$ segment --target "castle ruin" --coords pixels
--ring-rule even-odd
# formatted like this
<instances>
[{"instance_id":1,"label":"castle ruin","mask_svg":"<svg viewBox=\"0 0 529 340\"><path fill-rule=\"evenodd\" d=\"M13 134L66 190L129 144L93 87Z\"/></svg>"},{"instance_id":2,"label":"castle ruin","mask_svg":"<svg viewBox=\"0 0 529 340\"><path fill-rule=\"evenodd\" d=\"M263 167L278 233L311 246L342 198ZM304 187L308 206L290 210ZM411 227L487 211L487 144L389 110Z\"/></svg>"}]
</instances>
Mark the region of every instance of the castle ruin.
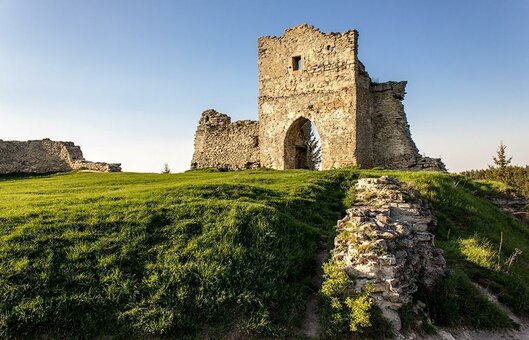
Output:
<instances>
[{"instance_id":1,"label":"castle ruin","mask_svg":"<svg viewBox=\"0 0 529 340\"><path fill-rule=\"evenodd\" d=\"M242 121L232 122L228 116L212 110L203 111L195 136L195 148L191 168L217 167L237 170L264 167L276 169L306 168L307 152L300 137L308 122L314 124L320 136L322 164L322 170L354 165L364 168L378 167L392 169L423 170L445 170L444 164L438 159L421 156L412 139L402 103L405 93L406 81L378 83L372 81L358 57L358 31L352 30L342 33L323 33L312 26L304 24L287 29L281 37L262 37L258 39L258 74L259 88L258 107L259 121Z\"/></svg>"}]
</instances>

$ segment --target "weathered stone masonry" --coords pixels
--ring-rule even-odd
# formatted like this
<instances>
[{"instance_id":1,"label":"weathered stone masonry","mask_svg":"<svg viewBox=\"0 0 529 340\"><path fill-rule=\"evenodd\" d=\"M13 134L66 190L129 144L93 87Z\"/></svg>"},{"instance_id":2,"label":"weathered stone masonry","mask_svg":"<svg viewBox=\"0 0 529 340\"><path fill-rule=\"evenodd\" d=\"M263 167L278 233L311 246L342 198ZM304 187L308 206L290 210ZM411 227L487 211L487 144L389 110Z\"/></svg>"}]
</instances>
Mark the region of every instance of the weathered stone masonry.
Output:
<instances>
[{"instance_id":1,"label":"weathered stone masonry","mask_svg":"<svg viewBox=\"0 0 529 340\"><path fill-rule=\"evenodd\" d=\"M49 139L42 140L20 141L4 141L0 140L0 174L23 173L46 173L65 172L75 170L87 170L105 172L110 172L121 171L120 164L114 163L95 162L85 161L80 147L71 142L67 142L53 141Z\"/></svg>"},{"instance_id":2,"label":"weathered stone masonry","mask_svg":"<svg viewBox=\"0 0 529 340\"><path fill-rule=\"evenodd\" d=\"M439 159L421 157L412 139L402 103L405 93L406 82L375 83L370 78L363 65L358 59L358 32L353 30L342 33L323 33L310 25L301 25L287 29L281 37L261 37L258 41L259 96L258 101L259 123L247 121L231 123L226 115L217 123L206 125L213 111L204 112L197 130L192 168L211 167L224 167L232 169L251 168L261 166L278 169L296 168L302 149L296 147L296 135L308 120L314 124L321 138L322 160L322 169L327 169L355 165L365 168L377 166L386 168L420 170L446 170ZM254 138L258 128L258 141L250 143ZM232 137L239 137L242 141L233 141ZM219 140L226 142L219 145Z\"/></svg>"},{"instance_id":3,"label":"weathered stone masonry","mask_svg":"<svg viewBox=\"0 0 529 340\"><path fill-rule=\"evenodd\" d=\"M203 113L198 126L195 138L195 151L192 161L192 168L201 168L210 167L236 169L236 170L257 168L259 165L259 146L258 142L259 126L258 122L252 121L239 121L232 123L230 117L224 114L212 110L208 110Z\"/></svg>"},{"instance_id":4,"label":"weathered stone masonry","mask_svg":"<svg viewBox=\"0 0 529 340\"><path fill-rule=\"evenodd\" d=\"M372 286L371 296L376 304L380 307L385 317L391 320L396 329L400 329L400 318L397 312L400 307L411 302L420 284L429 290L433 289L437 281L445 275L446 263L442 251L434 246L434 236L432 232L436 225L436 220L430 209L427 201L416 191L407 188L395 179L387 177L360 179L356 186L355 203L347 212L346 216L338 222L332 261L345 270L349 275L348 293L359 293L368 284Z\"/></svg>"}]
</instances>

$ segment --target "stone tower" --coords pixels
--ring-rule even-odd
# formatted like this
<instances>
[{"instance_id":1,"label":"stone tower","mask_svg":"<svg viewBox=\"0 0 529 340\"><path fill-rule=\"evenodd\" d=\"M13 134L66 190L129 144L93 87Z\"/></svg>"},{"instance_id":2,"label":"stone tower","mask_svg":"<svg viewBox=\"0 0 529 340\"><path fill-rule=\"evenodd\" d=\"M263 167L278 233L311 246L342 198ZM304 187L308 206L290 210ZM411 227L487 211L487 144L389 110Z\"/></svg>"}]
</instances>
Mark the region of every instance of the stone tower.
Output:
<instances>
[{"instance_id":1,"label":"stone tower","mask_svg":"<svg viewBox=\"0 0 529 340\"><path fill-rule=\"evenodd\" d=\"M439 159L421 157L412 139L402 103L404 97L406 82L395 82L379 83L372 82L362 63L358 59L358 31L352 30L342 33L323 33L312 26L304 24L287 29L281 37L261 37L258 41L259 96L258 100L259 122L254 124L249 122L212 125L203 122L217 121L218 112L211 110L205 111L197 130L192 168L213 166L234 169L253 168L260 166L277 169L301 168L299 160L306 159L307 148L300 147L300 132L305 130L310 121L320 134L322 157L322 170L356 165L363 168L377 167L416 170L445 170Z\"/></svg>"},{"instance_id":2,"label":"stone tower","mask_svg":"<svg viewBox=\"0 0 529 340\"><path fill-rule=\"evenodd\" d=\"M322 169L356 164L363 167L373 166L372 151L372 129L368 114L368 109L361 100L369 89L369 82L361 75L361 67L357 58L357 46L358 32L350 31L340 34L323 34L312 26L302 25L285 30L283 37L263 37L258 40L259 93L260 151L261 165L281 169L294 168L295 150L292 136L308 119L314 124L321 137Z\"/></svg>"}]
</instances>

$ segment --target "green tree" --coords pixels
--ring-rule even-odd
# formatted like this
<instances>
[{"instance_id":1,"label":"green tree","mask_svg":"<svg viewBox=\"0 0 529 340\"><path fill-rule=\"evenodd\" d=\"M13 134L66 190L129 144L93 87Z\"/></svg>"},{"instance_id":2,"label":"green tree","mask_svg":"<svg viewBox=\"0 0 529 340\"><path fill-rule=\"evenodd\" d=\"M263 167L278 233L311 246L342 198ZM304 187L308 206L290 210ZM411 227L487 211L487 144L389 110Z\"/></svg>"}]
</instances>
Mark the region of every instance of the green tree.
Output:
<instances>
[{"instance_id":1,"label":"green tree","mask_svg":"<svg viewBox=\"0 0 529 340\"><path fill-rule=\"evenodd\" d=\"M501 140L499 147L496 152L496 156L493 156L493 159L495 167L493 165L492 169L494 173L496 178L505 183L507 183L508 168L511 162L512 157L507 157L506 152L506 147Z\"/></svg>"},{"instance_id":2,"label":"green tree","mask_svg":"<svg viewBox=\"0 0 529 340\"><path fill-rule=\"evenodd\" d=\"M500 168L500 169L504 169L511 164L512 157L507 157L506 154L506 147L501 140L500 145L496 153L496 157L493 157L494 164Z\"/></svg>"},{"instance_id":3,"label":"green tree","mask_svg":"<svg viewBox=\"0 0 529 340\"><path fill-rule=\"evenodd\" d=\"M171 173L171 170L168 163L164 163L164 167L162 171L162 174L167 174Z\"/></svg>"},{"instance_id":4,"label":"green tree","mask_svg":"<svg viewBox=\"0 0 529 340\"><path fill-rule=\"evenodd\" d=\"M309 160L309 168L312 170L316 170L320 169L321 161L321 149L320 142L313 130L311 130L310 135L306 143L307 145L307 149Z\"/></svg>"}]
</instances>

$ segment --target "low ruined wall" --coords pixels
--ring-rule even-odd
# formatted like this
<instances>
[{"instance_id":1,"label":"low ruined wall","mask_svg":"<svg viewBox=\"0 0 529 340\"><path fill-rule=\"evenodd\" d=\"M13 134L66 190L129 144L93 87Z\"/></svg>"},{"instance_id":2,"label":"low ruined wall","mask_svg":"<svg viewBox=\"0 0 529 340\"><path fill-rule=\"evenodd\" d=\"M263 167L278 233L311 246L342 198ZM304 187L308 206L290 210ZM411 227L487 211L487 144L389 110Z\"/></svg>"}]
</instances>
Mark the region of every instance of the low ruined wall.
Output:
<instances>
[{"instance_id":1,"label":"low ruined wall","mask_svg":"<svg viewBox=\"0 0 529 340\"><path fill-rule=\"evenodd\" d=\"M408 168L410 170L415 170L434 171L438 171L447 172L446 166L445 165L440 158L436 158L424 157L421 156L417 161Z\"/></svg>"},{"instance_id":2,"label":"low ruined wall","mask_svg":"<svg viewBox=\"0 0 529 340\"><path fill-rule=\"evenodd\" d=\"M252 169L258 168L260 164L259 159L259 126L258 122L249 120L232 122L230 117L214 110L208 110L203 112L195 136L195 149L192 161L191 168L193 169L213 167L233 170Z\"/></svg>"},{"instance_id":3,"label":"low ruined wall","mask_svg":"<svg viewBox=\"0 0 529 340\"><path fill-rule=\"evenodd\" d=\"M95 163L84 160L82 152L80 147L71 142L53 141L49 139L42 140L20 141L4 141L0 140L0 174L25 173L48 173L65 172L73 170L90 170L107 172L112 171L121 171L120 164Z\"/></svg>"},{"instance_id":4,"label":"low ruined wall","mask_svg":"<svg viewBox=\"0 0 529 340\"><path fill-rule=\"evenodd\" d=\"M342 220L338 221L337 232L332 260L349 274L349 294L357 294L367 285L372 286L370 296L381 309L385 317L391 321L396 329L400 329L400 318L396 310L406 304L412 302L412 296L418 289L419 284L428 289L432 289L445 272L446 264L442 250L434 247L432 230L435 226L436 220L429 209L427 201L421 198L418 192L406 189L395 179L387 177L360 179L356 185L355 202Z\"/></svg>"},{"instance_id":5,"label":"low ruined wall","mask_svg":"<svg viewBox=\"0 0 529 340\"><path fill-rule=\"evenodd\" d=\"M71 163L72 170L83 170L99 172L120 172L121 168L120 164L116 163L93 162L82 160L79 161L75 161Z\"/></svg>"}]
</instances>

